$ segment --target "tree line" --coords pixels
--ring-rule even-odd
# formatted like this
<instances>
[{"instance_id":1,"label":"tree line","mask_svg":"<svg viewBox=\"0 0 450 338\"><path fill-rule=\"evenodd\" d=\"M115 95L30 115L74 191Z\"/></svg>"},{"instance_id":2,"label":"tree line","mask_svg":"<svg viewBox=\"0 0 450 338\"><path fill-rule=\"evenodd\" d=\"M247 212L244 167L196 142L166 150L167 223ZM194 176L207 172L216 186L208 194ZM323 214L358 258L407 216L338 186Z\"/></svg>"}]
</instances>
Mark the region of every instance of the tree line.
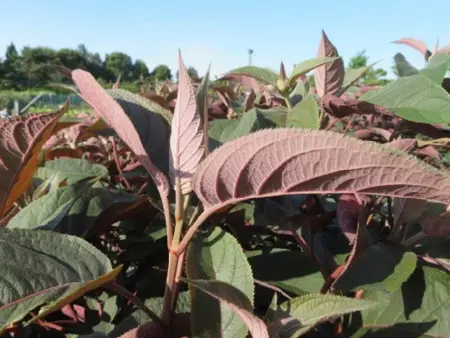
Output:
<instances>
[{"instance_id":1,"label":"tree line","mask_svg":"<svg viewBox=\"0 0 450 338\"><path fill-rule=\"evenodd\" d=\"M122 83L130 83L138 87L144 81L156 81L175 80L171 70L167 65L161 64L150 71L145 62L139 59L133 61L131 57L125 53L116 51L106 55L104 59L97 53L90 52L84 44L80 44L76 49L64 48L56 50L48 47L25 47L19 52L12 42L7 46L4 58L0 58L0 89L24 90L30 88L42 87L55 82L71 82L67 78L47 65L57 65L64 66L70 69L80 68L88 71L102 84L114 83L120 77ZM198 78L198 73L194 67L189 67L188 71L192 78Z\"/></svg>"}]
</instances>

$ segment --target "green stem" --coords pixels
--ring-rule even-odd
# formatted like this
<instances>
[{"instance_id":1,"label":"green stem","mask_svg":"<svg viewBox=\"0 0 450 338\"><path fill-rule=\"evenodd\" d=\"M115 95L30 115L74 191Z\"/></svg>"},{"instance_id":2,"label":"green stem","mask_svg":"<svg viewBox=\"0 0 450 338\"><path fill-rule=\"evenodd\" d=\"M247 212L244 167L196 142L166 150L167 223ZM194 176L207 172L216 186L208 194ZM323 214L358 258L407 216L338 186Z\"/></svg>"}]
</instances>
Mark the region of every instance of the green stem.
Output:
<instances>
[{"instance_id":1,"label":"green stem","mask_svg":"<svg viewBox=\"0 0 450 338\"><path fill-rule=\"evenodd\" d=\"M187 207L183 203L183 196L181 190L180 178L177 178L175 184L176 201L175 202L175 229L169 245L169 252L168 267L164 297L162 316L163 323L169 327L170 327L170 323L172 314L172 308L173 298L176 297L177 291L176 279L178 268L178 255L173 249L177 247L180 241L182 232L184 211ZM184 201L188 203L189 199L188 198Z\"/></svg>"}]
</instances>

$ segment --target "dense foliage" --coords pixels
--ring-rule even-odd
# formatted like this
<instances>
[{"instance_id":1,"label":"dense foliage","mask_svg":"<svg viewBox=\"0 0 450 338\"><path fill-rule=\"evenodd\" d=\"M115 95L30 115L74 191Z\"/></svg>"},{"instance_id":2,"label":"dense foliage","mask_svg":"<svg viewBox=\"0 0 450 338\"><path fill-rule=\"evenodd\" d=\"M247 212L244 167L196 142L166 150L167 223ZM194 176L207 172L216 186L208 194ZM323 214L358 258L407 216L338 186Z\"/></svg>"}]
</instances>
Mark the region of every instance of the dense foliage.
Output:
<instances>
[{"instance_id":1,"label":"dense foliage","mask_svg":"<svg viewBox=\"0 0 450 338\"><path fill-rule=\"evenodd\" d=\"M450 174L450 93L445 75L450 64L450 56L445 49L426 54L427 66L420 70L397 58L395 63L401 77L383 86L364 84L364 78L374 69L369 65L348 69L334 46L323 32L316 58L299 62L288 77L282 62L278 73L254 66L236 68L215 82L209 80L209 72L201 79L191 79L179 54L179 84L166 84L156 92L135 94L121 88L118 81L113 89L104 89L90 72L77 68L64 72L76 86L67 86L93 107L94 116L80 114L75 122L60 121L70 105L51 113L23 115L0 120L0 337L380 337L444 337L449 335L450 291ZM314 86L306 75L313 70Z\"/></svg>"},{"instance_id":2,"label":"dense foliage","mask_svg":"<svg viewBox=\"0 0 450 338\"><path fill-rule=\"evenodd\" d=\"M64 48L57 50L46 47L25 47L19 52L12 42L6 49L4 58L0 60L0 89L13 89L22 90L30 88L42 87L56 81L67 82L65 78L61 76L49 66L60 65L72 69L77 68L87 70L99 81L104 84L113 83L120 77L122 81L135 85L150 81L159 81L172 80L173 74L169 67L163 64L157 66L150 71L145 62L139 59L133 61L130 56L122 52L114 52L107 54L103 61L99 53L92 53L83 45L79 45L77 49ZM197 71L190 66L188 71L191 76L198 77Z\"/></svg>"}]
</instances>

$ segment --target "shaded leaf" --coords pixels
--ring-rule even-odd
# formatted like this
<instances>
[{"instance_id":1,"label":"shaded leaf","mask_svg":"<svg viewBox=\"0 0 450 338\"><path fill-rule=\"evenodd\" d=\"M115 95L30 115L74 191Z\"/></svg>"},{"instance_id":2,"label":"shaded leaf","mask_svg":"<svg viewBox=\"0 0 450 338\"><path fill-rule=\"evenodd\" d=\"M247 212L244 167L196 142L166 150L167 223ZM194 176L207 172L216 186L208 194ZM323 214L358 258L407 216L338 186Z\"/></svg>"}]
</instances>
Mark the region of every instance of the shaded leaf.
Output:
<instances>
[{"instance_id":1,"label":"shaded leaf","mask_svg":"<svg viewBox=\"0 0 450 338\"><path fill-rule=\"evenodd\" d=\"M338 55L318 55L318 58L309 59L299 63L294 68L290 76L290 83L293 87L296 83L298 78L317 68L322 66L325 67L330 64L332 64L340 60L342 61Z\"/></svg>"},{"instance_id":2,"label":"shaded leaf","mask_svg":"<svg viewBox=\"0 0 450 338\"><path fill-rule=\"evenodd\" d=\"M121 101L125 101L132 104L139 106L143 109L157 115L161 116L164 120L170 124L172 119L172 113L157 103L146 97L131 92L123 89L115 88L106 90L108 94L116 100L122 105Z\"/></svg>"},{"instance_id":3,"label":"shaded leaf","mask_svg":"<svg viewBox=\"0 0 450 338\"><path fill-rule=\"evenodd\" d=\"M208 289L212 292L218 288L219 297L225 297L225 303L233 301L235 295L222 296L220 292L227 292L227 288L237 288L244 299L239 302L244 301L243 306L246 311L252 311L254 289L253 278L251 268L242 249L235 238L217 226L209 235L199 234L195 237L188 248L186 262L186 276L191 280L198 280L201 289L209 294ZM209 296L191 287L192 309L192 329L194 335L204 336L241 337L246 337L247 329L239 318L241 315L225 304L221 305ZM199 287L195 283L193 287ZM201 287L204 283L207 286ZM221 284L227 285L224 288ZM209 285L210 281L214 284Z\"/></svg>"},{"instance_id":4,"label":"shaded leaf","mask_svg":"<svg viewBox=\"0 0 450 338\"><path fill-rule=\"evenodd\" d=\"M205 155L205 149L203 132L204 128L201 117L197 109L197 104L195 90L179 53L179 82L178 95L176 103L172 125L170 141L169 171L172 184L176 187L179 185L182 194L187 194L192 191L191 183L192 177L201 161Z\"/></svg>"},{"instance_id":5,"label":"shaded leaf","mask_svg":"<svg viewBox=\"0 0 450 338\"><path fill-rule=\"evenodd\" d=\"M433 123L450 123L450 95L438 84L426 76L422 75L407 76L409 77L400 78L395 81L388 84L380 89L368 92L361 97L360 100L381 106L401 117L407 120L416 122Z\"/></svg>"},{"instance_id":6,"label":"shaded leaf","mask_svg":"<svg viewBox=\"0 0 450 338\"><path fill-rule=\"evenodd\" d=\"M450 205L450 179L447 174L421 162L414 157L399 151L370 142L348 137L334 132L303 130L289 128L257 132L225 144L206 158L201 165L194 178L194 190L206 209L214 210L246 199L308 193L349 193L376 194L397 197L413 197Z\"/></svg>"},{"instance_id":7,"label":"shaded leaf","mask_svg":"<svg viewBox=\"0 0 450 338\"><path fill-rule=\"evenodd\" d=\"M333 61L317 68L314 73L316 91L319 97L322 97L327 94L331 95L335 95L340 89L344 80L345 74L345 67L342 58L338 58ZM324 31L322 31L322 37L318 49L317 56L321 58L326 57L339 57L338 51L328 38Z\"/></svg>"},{"instance_id":8,"label":"shaded leaf","mask_svg":"<svg viewBox=\"0 0 450 338\"><path fill-rule=\"evenodd\" d=\"M400 77L407 76L409 76L418 74L418 70L409 63L406 59L401 53L397 53L394 57L394 60L396 68Z\"/></svg>"},{"instance_id":9,"label":"shaded leaf","mask_svg":"<svg viewBox=\"0 0 450 338\"><path fill-rule=\"evenodd\" d=\"M288 250L284 249L273 249L268 252L259 250L247 251L246 255L251 266L255 279L269 283L285 290L298 296L308 293L319 293L324 282L324 279L320 271L318 271L313 261L305 254L299 251Z\"/></svg>"},{"instance_id":10,"label":"shaded leaf","mask_svg":"<svg viewBox=\"0 0 450 338\"><path fill-rule=\"evenodd\" d=\"M304 128L315 129L319 129L319 109L316 101L312 95L307 95L303 100L293 107L293 109L288 112L286 123L286 127Z\"/></svg>"},{"instance_id":11,"label":"shaded leaf","mask_svg":"<svg viewBox=\"0 0 450 338\"><path fill-rule=\"evenodd\" d=\"M209 84L210 67L209 66L206 74L203 78L202 81L197 89L197 107L198 113L201 119L202 119L204 143L203 144L205 155L208 155L208 147L206 146L208 143L208 132L209 118L207 105Z\"/></svg>"},{"instance_id":12,"label":"shaded leaf","mask_svg":"<svg viewBox=\"0 0 450 338\"><path fill-rule=\"evenodd\" d=\"M60 182L65 181L69 185L90 177L108 178L109 174L108 169L100 164L90 162L84 159L65 158L62 158L49 161L46 161L44 167L39 167L35 175L38 179L46 180L56 173L58 175Z\"/></svg>"},{"instance_id":13,"label":"shaded leaf","mask_svg":"<svg viewBox=\"0 0 450 338\"><path fill-rule=\"evenodd\" d=\"M105 255L83 239L73 236L60 234L50 231L44 231L13 229L0 229L0 266L2 273L0 278L3 287L0 293L0 331L10 324L20 320L33 309L44 304L49 304L40 310L39 315L43 315L62 307L85 293L102 285L115 277L121 268L113 270L110 261Z\"/></svg>"},{"instance_id":14,"label":"shaded leaf","mask_svg":"<svg viewBox=\"0 0 450 338\"><path fill-rule=\"evenodd\" d=\"M133 312L115 326L115 327L109 334L109 336L114 337L118 337L130 330L135 328L141 325L151 322L152 320L145 312L139 309ZM189 314L191 310L191 306L190 295L188 291L180 292L178 296L178 300L175 311L176 314L186 314L186 319L189 323ZM162 312L163 304L164 299L161 297L157 298L149 298L144 302L148 309L157 314Z\"/></svg>"},{"instance_id":15,"label":"shaded leaf","mask_svg":"<svg viewBox=\"0 0 450 338\"><path fill-rule=\"evenodd\" d=\"M252 108L254 104L256 99L256 95L252 88L252 90L249 93L245 101L244 106L244 111L246 112Z\"/></svg>"},{"instance_id":16,"label":"shaded leaf","mask_svg":"<svg viewBox=\"0 0 450 338\"><path fill-rule=\"evenodd\" d=\"M274 72L269 69L253 66L247 66L243 67L237 68L225 74L225 78L231 75L246 76L250 77L255 79L263 84L270 84L276 87L277 83L278 75Z\"/></svg>"},{"instance_id":17,"label":"shaded leaf","mask_svg":"<svg viewBox=\"0 0 450 338\"><path fill-rule=\"evenodd\" d=\"M376 300L382 304L368 311L363 312L363 327L369 328L382 327L390 327L393 332L397 331L400 337L417 337L418 334L435 337L446 337L450 331L450 323L448 320L448 314L450 311L450 274L431 267L424 266L418 267L411 277L405 282L401 289L397 289L394 293L386 294L381 291L375 290L368 290L363 294L363 298L369 300Z\"/></svg>"},{"instance_id":18,"label":"shaded leaf","mask_svg":"<svg viewBox=\"0 0 450 338\"><path fill-rule=\"evenodd\" d=\"M116 89L112 90L108 90L109 95L118 102L131 121L138 134L143 146L150 159L159 169L165 173L168 171L169 146L170 130L169 122L171 124L172 117L170 112L162 113L157 111L152 104L149 104L151 101L140 95L121 89Z\"/></svg>"},{"instance_id":19,"label":"shaded leaf","mask_svg":"<svg viewBox=\"0 0 450 338\"><path fill-rule=\"evenodd\" d=\"M361 300L328 294L310 294L289 300L280 305L276 315L277 319L269 324L269 329L271 336L278 337L299 337L307 332L317 325L321 323L344 315L350 313L369 309L375 305L375 302L365 300Z\"/></svg>"},{"instance_id":20,"label":"shaded leaf","mask_svg":"<svg viewBox=\"0 0 450 338\"><path fill-rule=\"evenodd\" d=\"M209 130L209 135L215 142L209 146L213 150L222 144L233 140L242 136L244 136L259 130L274 127L277 125L270 119L277 115L277 113L271 110L265 110L254 108L244 114L240 119L228 120L215 120L211 122L211 126ZM285 112L277 112L282 115L281 118L284 118Z\"/></svg>"},{"instance_id":21,"label":"shaded leaf","mask_svg":"<svg viewBox=\"0 0 450 338\"><path fill-rule=\"evenodd\" d=\"M80 69L77 69L72 72L72 78L80 91L82 96L107 122L112 127L135 154L152 177L158 189L163 196L167 196L169 191L169 186L167 178L164 175L152 162L141 141L140 136L133 125L132 118L130 119L121 107L100 85L91 74Z\"/></svg>"},{"instance_id":22,"label":"shaded leaf","mask_svg":"<svg viewBox=\"0 0 450 338\"><path fill-rule=\"evenodd\" d=\"M12 218L8 224L8 228L36 229L45 229L75 235L81 237L85 236L97 225L101 225L102 220L102 215L106 215L110 211L118 212L125 207L129 206L136 202L136 196L122 191L112 190L105 188L92 188L84 184L74 184L65 188L61 188L38 199L31 203Z\"/></svg>"},{"instance_id":23,"label":"shaded leaf","mask_svg":"<svg viewBox=\"0 0 450 338\"><path fill-rule=\"evenodd\" d=\"M252 305L250 301L244 293L232 285L216 280L199 280L185 279L183 278L182 280L194 287L199 289L214 298L230 307L233 311L246 325L252 337L269 338L269 336L266 325L263 320L254 315ZM227 332L223 327L221 337L247 337L247 332L239 330L239 334L236 332ZM195 332L194 327L193 330Z\"/></svg>"},{"instance_id":24,"label":"shaded leaf","mask_svg":"<svg viewBox=\"0 0 450 338\"><path fill-rule=\"evenodd\" d=\"M68 107L67 103L57 112L45 114L39 114L21 115L16 117L0 120L0 183L0 218L10 209L15 201L24 193L31 183L35 171L38 164L38 155L44 144L50 137L54 128L60 117L64 114Z\"/></svg>"},{"instance_id":25,"label":"shaded leaf","mask_svg":"<svg viewBox=\"0 0 450 338\"><path fill-rule=\"evenodd\" d=\"M416 255L412 252L406 252L402 246L393 244L385 244L373 245L363 252L347 269L332 286L337 290L346 291L361 289L378 289L387 292L396 292L415 270L417 259Z\"/></svg>"}]
</instances>

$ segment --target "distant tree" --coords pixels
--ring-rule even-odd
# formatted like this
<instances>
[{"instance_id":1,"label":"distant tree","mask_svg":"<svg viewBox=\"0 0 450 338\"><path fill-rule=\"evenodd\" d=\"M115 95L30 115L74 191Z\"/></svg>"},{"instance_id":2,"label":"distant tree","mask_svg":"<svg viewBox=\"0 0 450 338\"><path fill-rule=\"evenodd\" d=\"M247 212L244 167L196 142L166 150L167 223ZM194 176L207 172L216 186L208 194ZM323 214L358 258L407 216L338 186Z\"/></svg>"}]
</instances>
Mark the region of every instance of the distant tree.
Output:
<instances>
[{"instance_id":1,"label":"distant tree","mask_svg":"<svg viewBox=\"0 0 450 338\"><path fill-rule=\"evenodd\" d=\"M198 72L193 66L189 66L187 70L188 75L189 75L192 80L197 81L200 79ZM176 75L176 79L178 83L179 80L179 71L177 70Z\"/></svg>"},{"instance_id":2,"label":"distant tree","mask_svg":"<svg viewBox=\"0 0 450 338\"><path fill-rule=\"evenodd\" d=\"M58 64L58 60L56 56L56 52L52 49L47 47L33 47L25 46L21 52L21 56L20 67L18 67L18 71L23 72L26 77L26 87L40 86L44 85L52 81L52 75L56 72L52 72L44 65L53 65Z\"/></svg>"},{"instance_id":3,"label":"distant tree","mask_svg":"<svg viewBox=\"0 0 450 338\"><path fill-rule=\"evenodd\" d=\"M141 77L142 77L146 78L150 76L150 73L148 68L144 61L138 59L138 60L135 61L133 68L133 77L134 79L138 79Z\"/></svg>"},{"instance_id":4,"label":"distant tree","mask_svg":"<svg viewBox=\"0 0 450 338\"><path fill-rule=\"evenodd\" d=\"M114 81L120 74L122 80L129 80L132 76L133 64L130 56L124 53L120 52L114 52L110 54L107 54L105 58L104 65L105 69L109 76L109 80Z\"/></svg>"},{"instance_id":5,"label":"distant tree","mask_svg":"<svg viewBox=\"0 0 450 338\"><path fill-rule=\"evenodd\" d=\"M24 84L24 78L23 74L20 70L20 56L14 44L12 43L7 46L4 60L1 65L0 88L7 88L20 89Z\"/></svg>"},{"instance_id":6,"label":"distant tree","mask_svg":"<svg viewBox=\"0 0 450 338\"><path fill-rule=\"evenodd\" d=\"M360 80L361 83L369 85L370 84L384 84L389 81L383 78L388 74L384 69L380 68L372 68L369 70L365 74ZM355 69L369 66L369 58L366 54L365 50L358 52L355 56L351 58L348 64L348 68Z\"/></svg>"},{"instance_id":7,"label":"distant tree","mask_svg":"<svg viewBox=\"0 0 450 338\"><path fill-rule=\"evenodd\" d=\"M162 64L157 66L156 66L150 75L154 80L158 81L162 81L171 80L172 78L172 74L170 68L166 65Z\"/></svg>"},{"instance_id":8,"label":"distant tree","mask_svg":"<svg viewBox=\"0 0 450 338\"><path fill-rule=\"evenodd\" d=\"M82 68L82 69L86 69L86 61L79 51L71 49L66 48L62 49L61 49L56 52L56 56L59 62L63 65L71 69Z\"/></svg>"}]
</instances>

